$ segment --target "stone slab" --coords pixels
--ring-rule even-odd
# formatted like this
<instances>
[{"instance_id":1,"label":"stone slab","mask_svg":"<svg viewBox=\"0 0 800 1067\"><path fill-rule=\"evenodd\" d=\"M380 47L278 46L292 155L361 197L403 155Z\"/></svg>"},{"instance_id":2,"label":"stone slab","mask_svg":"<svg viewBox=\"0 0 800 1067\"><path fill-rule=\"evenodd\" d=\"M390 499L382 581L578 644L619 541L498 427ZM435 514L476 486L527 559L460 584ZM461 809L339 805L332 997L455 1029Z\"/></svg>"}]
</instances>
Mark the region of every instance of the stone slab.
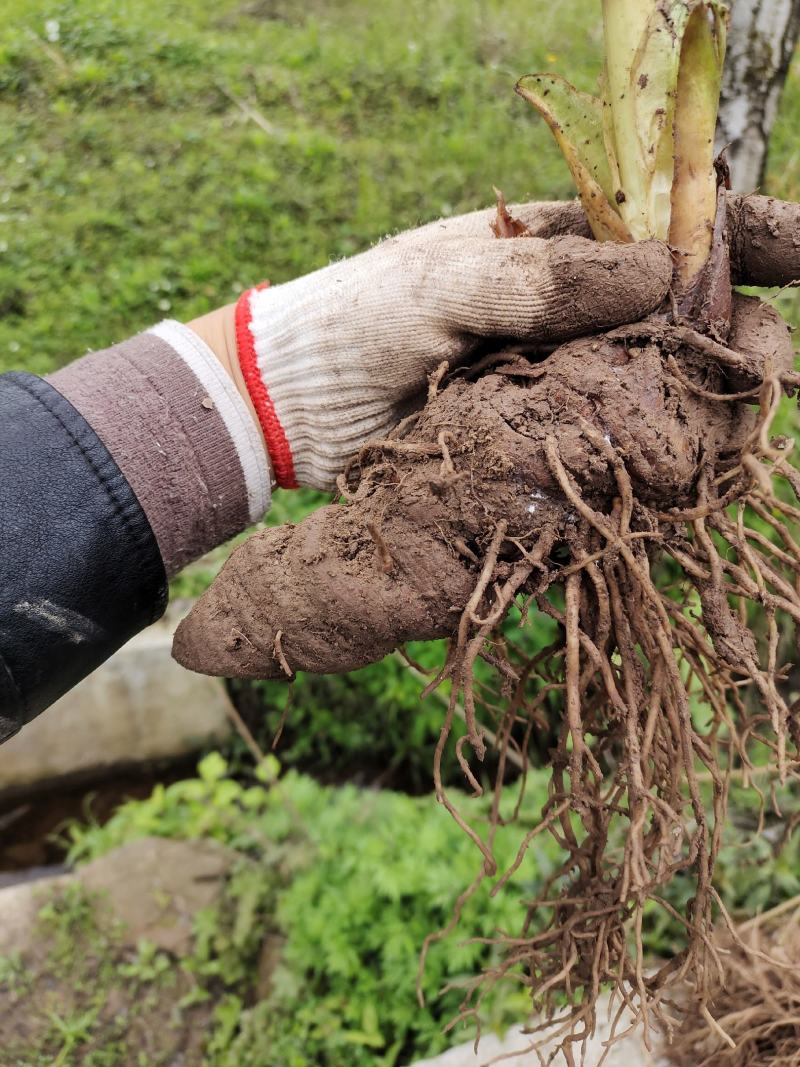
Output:
<instances>
[{"instance_id":1,"label":"stone slab","mask_svg":"<svg viewBox=\"0 0 800 1067\"><path fill-rule=\"evenodd\" d=\"M74 875L88 890L105 900L114 918L123 924L123 939L134 947L142 938L178 956L186 955L192 947L194 917L201 910L212 906L218 899L226 877L235 859L235 854L212 840L181 841L156 838L145 838L129 842L105 856L86 864Z\"/></svg>"}]
</instances>

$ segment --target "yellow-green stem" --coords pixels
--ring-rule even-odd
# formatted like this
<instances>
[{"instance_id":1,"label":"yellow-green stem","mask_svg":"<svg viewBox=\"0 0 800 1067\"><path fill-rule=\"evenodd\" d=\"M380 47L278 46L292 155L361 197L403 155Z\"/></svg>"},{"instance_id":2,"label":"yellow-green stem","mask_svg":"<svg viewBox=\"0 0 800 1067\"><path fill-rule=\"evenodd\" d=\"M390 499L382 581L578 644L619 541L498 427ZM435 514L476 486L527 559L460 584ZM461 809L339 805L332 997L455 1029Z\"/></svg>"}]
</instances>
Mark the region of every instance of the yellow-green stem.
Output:
<instances>
[{"instance_id":1,"label":"yellow-green stem","mask_svg":"<svg viewBox=\"0 0 800 1067\"><path fill-rule=\"evenodd\" d=\"M684 35L677 92L674 133L675 170L672 188L669 240L678 255L677 266L679 278L687 286L704 266L710 253L717 200L717 183L714 165L714 144L725 44L725 24L703 3L692 13Z\"/></svg>"}]
</instances>

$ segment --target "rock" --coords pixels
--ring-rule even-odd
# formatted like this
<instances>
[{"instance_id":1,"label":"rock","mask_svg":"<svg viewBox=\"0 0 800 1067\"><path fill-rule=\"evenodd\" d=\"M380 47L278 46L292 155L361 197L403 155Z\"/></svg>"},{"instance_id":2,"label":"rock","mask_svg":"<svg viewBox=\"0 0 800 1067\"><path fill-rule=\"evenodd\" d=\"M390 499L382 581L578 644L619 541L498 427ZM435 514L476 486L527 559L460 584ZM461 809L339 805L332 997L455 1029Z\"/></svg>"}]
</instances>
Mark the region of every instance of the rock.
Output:
<instances>
[{"instance_id":1,"label":"rock","mask_svg":"<svg viewBox=\"0 0 800 1067\"><path fill-rule=\"evenodd\" d=\"M224 740L231 731L227 714L229 699L221 680L187 672L171 658L172 634L187 608L179 605L170 608L165 618L135 637L99 669L0 748L0 797L16 795L53 782L100 778L111 768L176 758Z\"/></svg>"},{"instance_id":2,"label":"rock","mask_svg":"<svg viewBox=\"0 0 800 1067\"><path fill-rule=\"evenodd\" d=\"M123 922L123 941L133 946L143 939L179 956L189 953L192 944L194 915L217 902L235 854L215 842L206 840L186 842L155 838L145 838L133 841L86 865L75 876L89 891L99 893L114 919Z\"/></svg>"},{"instance_id":3,"label":"rock","mask_svg":"<svg viewBox=\"0 0 800 1067\"><path fill-rule=\"evenodd\" d=\"M598 1022L596 1035L587 1044L584 1064L588 1067L596 1067L602 1061L604 1067L670 1067L669 1061L659 1053L658 1035L651 1033L652 1054L645 1046L640 1028L611 1047L604 1060L604 1042L608 1040L612 1021L618 1009L618 999L609 1018L608 999L606 995L598 1006ZM523 1033L521 1027L510 1030L503 1039L489 1033L482 1037L477 1056L470 1041L436 1057L415 1062L411 1067L481 1067L497 1057L507 1056L530 1045L534 1038ZM561 1053L550 1061L551 1055L558 1044L557 1040L541 1051L541 1058L535 1053L503 1060L504 1067L539 1067L543 1063L553 1063L554 1067L566 1067L567 1062ZM622 1033L629 1024L625 1016L617 1025L617 1032ZM580 1063L580 1049L575 1048L575 1062Z\"/></svg>"}]
</instances>

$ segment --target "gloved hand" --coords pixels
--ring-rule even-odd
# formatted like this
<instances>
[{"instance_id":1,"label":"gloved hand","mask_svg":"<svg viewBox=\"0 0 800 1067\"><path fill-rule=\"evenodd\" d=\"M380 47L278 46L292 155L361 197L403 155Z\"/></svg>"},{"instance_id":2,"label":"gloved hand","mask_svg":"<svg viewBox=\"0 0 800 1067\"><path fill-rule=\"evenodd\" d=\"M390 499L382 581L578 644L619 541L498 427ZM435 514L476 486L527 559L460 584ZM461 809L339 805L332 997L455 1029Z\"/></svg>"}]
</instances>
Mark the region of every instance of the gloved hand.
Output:
<instances>
[{"instance_id":1,"label":"gloved hand","mask_svg":"<svg viewBox=\"0 0 800 1067\"><path fill-rule=\"evenodd\" d=\"M557 342L645 317L664 299L671 281L672 263L667 247L653 241L636 245L598 244L588 239L589 231L578 202L511 206L512 215L527 225L534 237L498 241L491 231L495 208L441 221L382 241L370 250L285 284L247 291L236 307L236 341L240 365L263 432L278 485L330 489L349 459L367 439L384 436L425 392L428 376L444 359L453 364L466 360L487 339L515 339L534 344Z\"/></svg>"},{"instance_id":2,"label":"gloved hand","mask_svg":"<svg viewBox=\"0 0 800 1067\"><path fill-rule=\"evenodd\" d=\"M280 286L248 290L237 303L188 324L204 339L226 367L263 430L277 484L332 488L339 471L366 440L385 435L416 402L422 404L427 377L445 358L453 364L468 359L482 343L515 339L531 345L553 343L643 317L661 302L670 284L671 262L667 248L654 242L628 246L593 242L579 202L530 203L509 209L533 237L499 241L490 231L496 208L436 222L385 240L366 252ZM729 239L735 284L784 285L800 275L800 206L761 196L729 196Z\"/></svg>"},{"instance_id":3,"label":"gloved hand","mask_svg":"<svg viewBox=\"0 0 800 1067\"><path fill-rule=\"evenodd\" d=\"M427 227L384 244L358 258L296 283L268 292L250 293L243 301L261 386L271 391L303 482L323 485L365 437L380 432L397 413L399 401L421 387L426 372L444 357L464 359L481 336L508 336L544 341L602 329L604 323L646 314L669 289L671 269L669 253L662 245L618 246L592 243L579 236L549 236L582 227L576 207L532 206L515 210L541 236L502 241L482 236L491 216L485 213ZM331 601L327 593L315 601L314 566L341 577L334 560L338 543L323 513L300 531L268 531L238 549L176 634L173 655L186 666L213 674L251 676L254 669L292 674L280 640L288 635L277 626L263 625L264 595L273 597L274 619L289 618L309 635L307 647L325 648L333 615L314 621L314 610ZM732 198L728 229L734 283L784 284L800 276L800 207L760 197ZM765 358L775 369L792 360L790 337L773 310L750 297L735 296L729 345L750 359L758 380ZM391 597L403 589L406 572L389 564L385 574L396 574L397 586L375 578L388 597L370 610L392 619ZM342 624L342 635L373 629L368 611ZM380 533L365 528L374 544L375 575L382 567ZM732 381L735 389L750 390L753 380ZM313 574L304 588L300 577L306 563ZM742 435L752 432L752 422L742 420ZM315 662L337 663L323 651ZM459 595L468 596L473 586L467 582ZM291 308L304 310L295 322Z\"/></svg>"}]
</instances>

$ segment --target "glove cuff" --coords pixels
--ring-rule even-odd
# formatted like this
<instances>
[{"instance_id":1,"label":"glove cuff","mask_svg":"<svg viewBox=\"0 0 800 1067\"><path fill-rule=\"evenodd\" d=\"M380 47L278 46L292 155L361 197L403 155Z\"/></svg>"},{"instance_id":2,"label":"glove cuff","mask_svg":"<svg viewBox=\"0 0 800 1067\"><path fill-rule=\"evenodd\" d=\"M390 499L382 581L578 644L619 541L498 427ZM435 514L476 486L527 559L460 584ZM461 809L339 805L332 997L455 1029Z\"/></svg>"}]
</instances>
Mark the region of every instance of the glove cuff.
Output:
<instances>
[{"instance_id":1,"label":"glove cuff","mask_svg":"<svg viewBox=\"0 0 800 1067\"><path fill-rule=\"evenodd\" d=\"M50 384L77 409L109 451L140 504L155 535L169 576L262 518L269 506L271 491L268 458L261 436L244 400L216 355L191 328L169 319L138 336L75 361L50 376Z\"/></svg>"},{"instance_id":2,"label":"glove cuff","mask_svg":"<svg viewBox=\"0 0 800 1067\"><path fill-rule=\"evenodd\" d=\"M264 337L258 337L254 328L252 298L256 293L269 287L270 282L266 281L257 286L244 292L237 302L235 313L235 327L237 350L240 367L263 432L277 486L288 489L298 488L292 449L259 365L259 357L264 355Z\"/></svg>"}]
</instances>

